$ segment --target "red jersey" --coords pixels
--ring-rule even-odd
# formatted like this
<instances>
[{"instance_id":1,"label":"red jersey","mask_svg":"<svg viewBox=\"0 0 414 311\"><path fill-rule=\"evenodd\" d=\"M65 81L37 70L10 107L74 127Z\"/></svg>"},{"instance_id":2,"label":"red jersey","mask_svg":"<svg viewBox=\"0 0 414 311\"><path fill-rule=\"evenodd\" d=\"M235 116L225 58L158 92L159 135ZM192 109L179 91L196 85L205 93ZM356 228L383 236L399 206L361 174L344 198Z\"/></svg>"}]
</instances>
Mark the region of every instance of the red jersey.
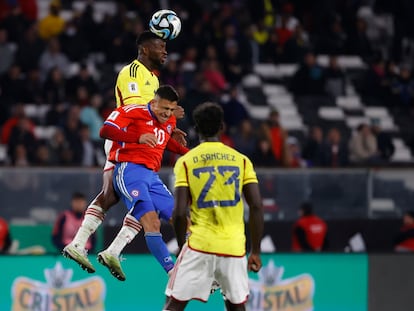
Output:
<instances>
[{"instance_id":1,"label":"red jersey","mask_svg":"<svg viewBox=\"0 0 414 311\"><path fill-rule=\"evenodd\" d=\"M168 121L163 124L159 123L155 116L152 113L148 104L147 106L130 104L118 108L111 113L104 123L106 125L110 125L129 133L133 133L137 138L137 143L118 142L114 141L109 154L109 160L113 162L131 162L137 164L141 164L152 170L156 171L160 170L163 154L171 137L172 132L176 126L176 118L172 115ZM157 143L156 147L151 147L146 144L142 144L138 143L139 137L146 133L153 133L157 138Z\"/></svg>"},{"instance_id":2,"label":"red jersey","mask_svg":"<svg viewBox=\"0 0 414 311\"><path fill-rule=\"evenodd\" d=\"M325 222L320 218L314 215L305 216L300 218L294 225L294 229L299 227L303 230L305 234L306 240L310 247L315 251L320 251L324 243L327 232L327 226ZM301 251L302 249L300 245L297 237L293 234L292 249L295 251Z\"/></svg>"}]
</instances>

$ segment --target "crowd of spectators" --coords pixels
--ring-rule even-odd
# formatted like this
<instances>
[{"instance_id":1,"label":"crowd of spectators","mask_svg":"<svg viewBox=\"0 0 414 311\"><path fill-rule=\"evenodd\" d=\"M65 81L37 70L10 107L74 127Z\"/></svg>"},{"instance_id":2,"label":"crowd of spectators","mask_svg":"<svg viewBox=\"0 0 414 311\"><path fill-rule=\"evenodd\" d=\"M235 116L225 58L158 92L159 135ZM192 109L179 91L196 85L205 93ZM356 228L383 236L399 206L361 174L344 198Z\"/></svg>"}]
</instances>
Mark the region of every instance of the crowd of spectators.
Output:
<instances>
[{"instance_id":1,"label":"crowd of spectators","mask_svg":"<svg viewBox=\"0 0 414 311\"><path fill-rule=\"evenodd\" d=\"M169 60L159 74L161 83L172 84L179 92L187 117L179 126L188 132L190 147L198 141L192 128L191 113L196 105L207 100L222 103L225 112L226 130L222 137L222 141L249 155L257 166L276 166L293 167L316 166L335 167L353 164L379 164L389 160L393 151L390 139L373 124L362 124L348 142L344 140L339 129L333 128L325 133L317 125L309 130L309 137L302 142L281 127L278 111L272 111L266 121L262 122L252 119L239 97L242 79L258 63L300 63L299 68L287 85L294 95L316 95L337 96L345 93L347 77L338 65L335 55L342 54L358 55L370 66L361 90L382 100L386 98L398 99L404 107L413 107L414 85L409 63L405 63L404 52L401 47L404 38L411 36L413 19L405 16L411 5L408 0L392 5L385 1L376 1L376 7L369 6L369 1L284 1L191 1L171 1L170 8L178 13L183 23L182 31L178 38L168 43ZM99 127L115 105L113 90L118 68L137 57L136 38L147 26L147 22L154 11L160 8L158 2L149 0L113 2L116 6L116 12L106 12L100 20L96 18L95 1L84 1L84 8L79 10L72 8L72 1L52 0L48 3L49 13L43 17L39 16L37 0L0 0L0 108L1 145L7 145L7 164L18 166L36 165L41 166L98 166L102 164L102 141L99 137ZM393 33L372 23L373 10L394 14ZM33 119L25 114L27 104L48 105L47 113L40 119ZM55 130L50 140L36 137L35 126L52 126ZM332 54L327 69L315 63L315 54ZM164 164L172 164L175 158L167 153Z\"/></svg>"}]
</instances>

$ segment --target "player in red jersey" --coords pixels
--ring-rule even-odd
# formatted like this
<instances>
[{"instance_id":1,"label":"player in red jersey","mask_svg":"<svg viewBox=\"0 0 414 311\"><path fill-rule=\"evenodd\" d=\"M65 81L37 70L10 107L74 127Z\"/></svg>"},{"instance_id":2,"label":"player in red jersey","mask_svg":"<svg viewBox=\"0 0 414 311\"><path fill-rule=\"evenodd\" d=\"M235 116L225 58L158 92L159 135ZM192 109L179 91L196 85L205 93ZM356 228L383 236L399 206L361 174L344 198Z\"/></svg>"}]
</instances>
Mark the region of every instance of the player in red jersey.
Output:
<instances>
[{"instance_id":1,"label":"player in red jersey","mask_svg":"<svg viewBox=\"0 0 414 311\"><path fill-rule=\"evenodd\" d=\"M114 110L106 120L101 130L101 137L114 141L109 156L109 160L115 163L113 182L116 193L123 201L129 211L118 234L109 247L98 254L98 260L109 269L112 274L121 281L126 280L120 264L119 257L124 247L134 239L142 227L145 233L145 238L148 248L167 273L173 268L174 263L160 232L160 218L167 221L171 219L174 202L172 195L159 177L157 172L160 168L163 154L166 148L171 151L180 154L185 154L189 150L170 137L176 125L174 111L177 106L178 95L172 87L167 85L159 88L156 92L155 97L147 106L137 105L123 106Z\"/></svg>"},{"instance_id":2,"label":"player in red jersey","mask_svg":"<svg viewBox=\"0 0 414 311\"><path fill-rule=\"evenodd\" d=\"M136 104L147 105L154 97L154 95L159 86L159 81L154 71L162 66L166 60L167 54L165 41L149 31L145 31L137 38L138 54L137 59L125 66L119 72L115 88L115 94L117 102L117 107L125 105ZM111 207L117 203L119 199L115 194L112 183L112 175L114 167L113 163L107 160L104 169L102 181L102 190L89 205L85 213L85 217L72 242L65 246L62 252L63 255L75 261L85 270L90 273L95 272L95 269L89 260L85 248L86 243L88 239L97 229L103 221L106 213ZM181 143L185 145L185 140L182 135L186 134L176 128L175 134L179 138ZM179 118L184 116L184 111L179 105L175 112L175 116ZM105 145L105 152L108 153L113 141L106 140Z\"/></svg>"}]
</instances>

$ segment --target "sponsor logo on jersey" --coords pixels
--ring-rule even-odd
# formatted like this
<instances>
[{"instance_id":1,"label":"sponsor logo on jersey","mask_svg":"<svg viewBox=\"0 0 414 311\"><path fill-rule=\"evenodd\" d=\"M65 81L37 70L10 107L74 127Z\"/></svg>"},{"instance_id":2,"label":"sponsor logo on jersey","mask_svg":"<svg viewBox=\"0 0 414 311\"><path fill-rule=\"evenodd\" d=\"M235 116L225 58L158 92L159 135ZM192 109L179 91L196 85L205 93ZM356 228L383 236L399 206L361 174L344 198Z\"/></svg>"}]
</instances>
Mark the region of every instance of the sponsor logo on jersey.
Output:
<instances>
[{"instance_id":1,"label":"sponsor logo on jersey","mask_svg":"<svg viewBox=\"0 0 414 311\"><path fill-rule=\"evenodd\" d=\"M154 125L153 124L153 121L151 120L149 121L147 121L146 124L150 126Z\"/></svg>"},{"instance_id":2,"label":"sponsor logo on jersey","mask_svg":"<svg viewBox=\"0 0 414 311\"><path fill-rule=\"evenodd\" d=\"M145 84L146 86L150 86L151 85L149 81L147 80Z\"/></svg>"},{"instance_id":3,"label":"sponsor logo on jersey","mask_svg":"<svg viewBox=\"0 0 414 311\"><path fill-rule=\"evenodd\" d=\"M172 126L169 124L167 127L167 131L170 135L172 131Z\"/></svg>"},{"instance_id":4,"label":"sponsor logo on jersey","mask_svg":"<svg viewBox=\"0 0 414 311\"><path fill-rule=\"evenodd\" d=\"M138 93L138 86L136 82L131 82L129 83L128 84L129 92L134 93Z\"/></svg>"}]
</instances>

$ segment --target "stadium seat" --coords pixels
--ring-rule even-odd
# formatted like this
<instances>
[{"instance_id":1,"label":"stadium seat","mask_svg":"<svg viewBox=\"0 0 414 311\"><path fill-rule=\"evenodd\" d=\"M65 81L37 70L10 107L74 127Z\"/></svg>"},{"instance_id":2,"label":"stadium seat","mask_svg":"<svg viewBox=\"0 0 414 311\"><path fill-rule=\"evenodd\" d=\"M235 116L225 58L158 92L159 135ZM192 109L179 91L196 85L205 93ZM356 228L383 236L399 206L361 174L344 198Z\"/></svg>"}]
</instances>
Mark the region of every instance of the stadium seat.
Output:
<instances>
[{"instance_id":1,"label":"stadium seat","mask_svg":"<svg viewBox=\"0 0 414 311\"><path fill-rule=\"evenodd\" d=\"M37 139L41 139L50 140L53 136L55 133L57 129L55 126L43 126L37 125L39 126L35 126L34 132L35 136Z\"/></svg>"},{"instance_id":2,"label":"stadium seat","mask_svg":"<svg viewBox=\"0 0 414 311\"><path fill-rule=\"evenodd\" d=\"M366 117L373 118L385 118L390 117L390 115L385 107L377 107L371 106L373 107L365 107L364 110L364 114Z\"/></svg>"},{"instance_id":3,"label":"stadium seat","mask_svg":"<svg viewBox=\"0 0 414 311\"><path fill-rule=\"evenodd\" d=\"M318 111L318 114L320 118L328 120L343 120L345 117L344 111L340 108L338 107L320 107Z\"/></svg>"},{"instance_id":4,"label":"stadium seat","mask_svg":"<svg viewBox=\"0 0 414 311\"><path fill-rule=\"evenodd\" d=\"M249 74L245 76L244 76L242 80L242 85L245 87L260 87L262 82L259 76L255 74Z\"/></svg>"},{"instance_id":5,"label":"stadium seat","mask_svg":"<svg viewBox=\"0 0 414 311\"><path fill-rule=\"evenodd\" d=\"M336 99L336 105L346 110L358 110L362 109L362 106L361 101L359 96L338 96Z\"/></svg>"},{"instance_id":6,"label":"stadium seat","mask_svg":"<svg viewBox=\"0 0 414 311\"><path fill-rule=\"evenodd\" d=\"M366 117L362 116L347 116L345 119L345 121L348 127L352 130L356 129L361 123L370 124L370 119Z\"/></svg>"},{"instance_id":7,"label":"stadium seat","mask_svg":"<svg viewBox=\"0 0 414 311\"><path fill-rule=\"evenodd\" d=\"M284 96L289 95L289 93L285 86L276 84L264 84L263 87L263 91L265 95L270 96Z\"/></svg>"}]
</instances>

